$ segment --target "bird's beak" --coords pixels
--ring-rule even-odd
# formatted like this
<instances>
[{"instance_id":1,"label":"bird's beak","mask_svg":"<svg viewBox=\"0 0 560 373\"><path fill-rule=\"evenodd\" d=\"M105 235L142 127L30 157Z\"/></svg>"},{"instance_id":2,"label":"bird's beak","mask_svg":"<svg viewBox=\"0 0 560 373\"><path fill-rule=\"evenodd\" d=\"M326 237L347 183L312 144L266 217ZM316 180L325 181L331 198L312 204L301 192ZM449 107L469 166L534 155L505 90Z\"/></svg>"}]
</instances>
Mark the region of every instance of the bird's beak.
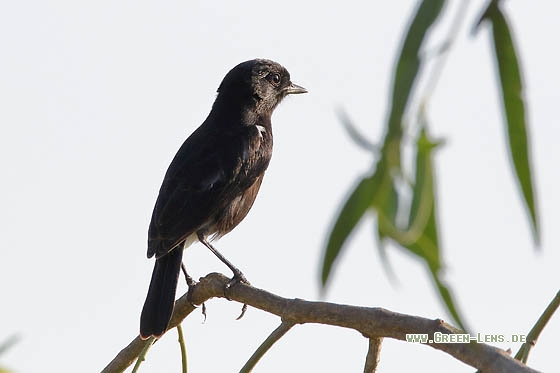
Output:
<instances>
[{"instance_id":1,"label":"bird's beak","mask_svg":"<svg viewBox=\"0 0 560 373\"><path fill-rule=\"evenodd\" d=\"M287 94L298 94L307 93L308 91L304 88L293 83L289 83L291 84L283 90Z\"/></svg>"}]
</instances>

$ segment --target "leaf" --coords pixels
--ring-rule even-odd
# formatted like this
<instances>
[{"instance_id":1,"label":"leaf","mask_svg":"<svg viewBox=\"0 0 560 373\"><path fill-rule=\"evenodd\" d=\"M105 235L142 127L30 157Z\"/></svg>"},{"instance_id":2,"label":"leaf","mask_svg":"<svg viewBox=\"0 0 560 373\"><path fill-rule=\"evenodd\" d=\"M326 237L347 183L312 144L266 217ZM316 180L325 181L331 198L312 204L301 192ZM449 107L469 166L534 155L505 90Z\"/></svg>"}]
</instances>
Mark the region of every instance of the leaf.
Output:
<instances>
[{"instance_id":1,"label":"leaf","mask_svg":"<svg viewBox=\"0 0 560 373\"><path fill-rule=\"evenodd\" d=\"M437 273L431 272L437 288L441 297L446 305L449 312L453 318L460 328L467 332L468 330L464 323L463 323L457 308L454 303L453 296L451 292L444 283L439 277Z\"/></svg>"},{"instance_id":2,"label":"leaf","mask_svg":"<svg viewBox=\"0 0 560 373\"><path fill-rule=\"evenodd\" d=\"M391 184L391 188L389 198L386 199L384 204L377 209L382 211L382 213L378 215L377 232L378 247L380 258L383 264L383 267L390 281L395 285L398 280L395 273L390 264L386 251L386 239L390 237L390 226L396 226L396 219L398 210L399 196L394 184ZM382 218L383 215L386 218Z\"/></svg>"},{"instance_id":3,"label":"leaf","mask_svg":"<svg viewBox=\"0 0 560 373\"><path fill-rule=\"evenodd\" d=\"M395 219L382 218L382 213L378 210L379 232L381 237L387 237L392 239L404 248L422 259L427 265L436 285L436 289L450 314L458 325L464 329L464 324L455 305L451 292L439 276L441 265L436 213L436 205L432 152L440 144L430 139L427 133L425 121L422 117L423 126L417 141L417 146L415 179L407 229L402 231L396 226ZM391 205L391 201L387 201L386 205ZM394 210L388 209L389 214Z\"/></svg>"},{"instance_id":4,"label":"leaf","mask_svg":"<svg viewBox=\"0 0 560 373\"><path fill-rule=\"evenodd\" d=\"M402 132L402 119L411 94L413 85L420 68L419 50L428 30L436 20L440 13L445 2L444 0L424 0L418 8L406 34L396 66L394 76L391 106L389 110L388 129L382 150L382 157L377 166L383 165L386 172L383 176L388 177L391 183L387 185L387 193L377 193L381 198L377 199L376 206L378 213L378 230L380 256L384 263L388 274L392 273L385 251L384 242L387 237L393 238L396 232L396 219L399 197L392 180L392 171L400 170L400 151Z\"/></svg>"},{"instance_id":5,"label":"leaf","mask_svg":"<svg viewBox=\"0 0 560 373\"><path fill-rule=\"evenodd\" d=\"M444 0L424 0L419 7L410 25L402 46L401 52L397 62L394 77L391 107L388 122L388 130L387 137L390 139L402 137L402 118L408 102L413 85L420 67L419 51L425 36L428 30L438 17L442 9L445 2Z\"/></svg>"},{"instance_id":6,"label":"leaf","mask_svg":"<svg viewBox=\"0 0 560 373\"><path fill-rule=\"evenodd\" d=\"M374 144L361 133L354 124L347 113L344 109L340 108L337 112L337 115L340 121L343 125L351 139L356 143L359 147L371 152L376 153L379 151L378 147Z\"/></svg>"},{"instance_id":7,"label":"leaf","mask_svg":"<svg viewBox=\"0 0 560 373\"><path fill-rule=\"evenodd\" d=\"M362 180L345 203L330 234L323 259L321 279L324 288L333 264L340 253L347 238L368 208L373 207L383 214L386 213L384 202L386 198L390 198L393 188L392 181L392 174L400 171L400 149L402 133L402 118L408 102L414 82L420 67L419 50L421 45L428 30L438 17L445 2L444 0L424 0L418 8L405 37L395 70L391 105L386 134L381 152L381 159L377 162L374 175Z\"/></svg>"},{"instance_id":8,"label":"leaf","mask_svg":"<svg viewBox=\"0 0 560 373\"><path fill-rule=\"evenodd\" d=\"M409 220L409 232L421 230L417 240L409 245L405 245L411 252L415 253L424 259L436 284L436 288L448 311L460 328L466 330L458 309L455 305L451 291L440 278L441 260L436 212L437 204L435 190L435 181L432 157L432 152L440 144L430 139L427 132L425 118L422 117L423 127L417 141L416 174Z\"/></svg>"},{"instance_id":9,"label":"leaf","mask_svg":"<svg viewBox=\"0 0 560 373\"><path fill-rule=\"evenodd\" d=\"M437 225L435 214L435 197L431 156L432 149L438 145L430 141L423 129L417 143L415 183L413 187L413 197L409 212L408 222L405 230L398 228L395 221L385 216L386 212L378 207L380 233L382 238L388 237L414 254L424 259L433 270L437 271L441 266L439 256Z\"/></svg>"},{"instance_id":10,"label":"leaf","mask_svg":"<svg viewBox=\"0 0 560 373\"><path fill-rule=\"evenodd\" d=\"M517 54L508 23L503 13L500 9L497 1L492 1L480 20L488 19L491 23L496 61L500 79L503 104L507 123L507 132L510 156L513 162L515 174L521 189L522 195L529 213L532 226L531 226L535 243L539 245L540 237L534 189L532 183L532 175L529 157L528 130L525 112L525 104L523 94L523 87Z\"/></svg>"},{"instance_id":11,"label":"leaf","mask_svg":"<svg viewBox=\"0 0 560 373\"><path fill-rule=\"evenodd\" d=\"M376 193L378 183L375 174L361 180L348 198L339 215L330 234L323 259L321 280L323 286L325 286L334 262L340 253L346 240L368 208L370 207Z\"/></svg>"},{"instance_id":12,"label":"leaf","mask_svg":"<svg viewBox=\"0 0 560 373\"><path fill-rule=\"evenodd\" d=\"M434 186L434 177L432 161L432 151L438 144L429 140L425 126L421 131L417 143L415 182L413 189L413 196L410 210L407 234L409 237L417 237L411 242L412 238L405 240L401 240L402 244L412 252L424 259L427 263L432 271L437 271L441 267L439 246L439 242L435 209L436 204Z\"/></svg>"},{"instance_id":13,"label":"leaf","mask_svg":"<svg viewBox=\"0 0 560 373\"><path fill-rule=\"evenodd\" d=\"M380 199L376 203L377 210L380 211L380 216L378 220L378 227L380 239L385 238L387 231L387 226L395 226L397 225L396 221L398 209L399 197L398 193L392 181L388 186L387 190L388 189L386 198Z\"/></svg>"}]
</instances>

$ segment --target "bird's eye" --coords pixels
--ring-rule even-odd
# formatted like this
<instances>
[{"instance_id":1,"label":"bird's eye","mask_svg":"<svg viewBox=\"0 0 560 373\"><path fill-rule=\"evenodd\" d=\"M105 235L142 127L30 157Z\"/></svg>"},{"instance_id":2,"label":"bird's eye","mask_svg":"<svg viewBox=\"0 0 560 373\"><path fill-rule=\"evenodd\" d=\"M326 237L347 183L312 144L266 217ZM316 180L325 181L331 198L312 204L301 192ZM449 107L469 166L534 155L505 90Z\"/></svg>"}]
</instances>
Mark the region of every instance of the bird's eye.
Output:
<instances>
[{"instance_id":1,"label":"bird's eye","mask_svg":"<svg viewBox=\"0 0 560 373\"><path fill-rule=\"evenodd\" d=\"M279 74L277 73L272 73L268 75L268 79L273 85L277 86L280 84L281 80L281 78Z\"/></svg>"}]
</instances>

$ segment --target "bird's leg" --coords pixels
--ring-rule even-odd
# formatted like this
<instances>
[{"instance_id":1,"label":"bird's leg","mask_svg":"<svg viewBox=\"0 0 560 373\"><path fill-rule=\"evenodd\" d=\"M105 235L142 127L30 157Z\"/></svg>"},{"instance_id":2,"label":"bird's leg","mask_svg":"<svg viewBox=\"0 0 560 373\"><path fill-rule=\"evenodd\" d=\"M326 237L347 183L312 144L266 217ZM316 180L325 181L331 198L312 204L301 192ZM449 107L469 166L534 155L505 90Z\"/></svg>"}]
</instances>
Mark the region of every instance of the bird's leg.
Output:
<instances>
[{"instance_id":1,"label":"bird's leg","mask_svg":"<svg viewBox=\"0 0 560 373\"><path fill-rule=\"evenodd\" d=\"M234 275L227 283L224 288L224 295L226 299L231 300L227 294L227 290L237 283L241 282L250 285L250 284L241 271L236 267L220 253L207 241L203 233L199 232L197 234L200 242L204 244L207 248L232 270ZM247 308L247 304L244 304L240 316L236 319L240 319L244 314Z\"/></svg>"},{"instance_id":2,"label":"bird's leg","mask_svg":"<svg viewBox=\"0 0 560 373\"><path fill-rule=\"evenodd\" d=\"M185 280L188 286L187 298L189 302L192 306L196 308L197 306L193 303L191 299L192 297L192 291L197 283L187 272L185 267L183 263L181 263L181 268L185 278ZM206 319L206 307L204 301L201 306L202 306L202 313L204 317L204 322Z\"/></svg>"},{"instance_id":3,"label":"bird's leg","mask_svg":"<svg viewBox=\"0 0 560 373\"><path fill-rule=\"evenodd\" d=\"M185 267L183 263L181 263L181 268L185 278L185 280L189 288L189 290L192 286L196 285L197 282L189 275L188 274Z\"/></svg>"}]
</instances>

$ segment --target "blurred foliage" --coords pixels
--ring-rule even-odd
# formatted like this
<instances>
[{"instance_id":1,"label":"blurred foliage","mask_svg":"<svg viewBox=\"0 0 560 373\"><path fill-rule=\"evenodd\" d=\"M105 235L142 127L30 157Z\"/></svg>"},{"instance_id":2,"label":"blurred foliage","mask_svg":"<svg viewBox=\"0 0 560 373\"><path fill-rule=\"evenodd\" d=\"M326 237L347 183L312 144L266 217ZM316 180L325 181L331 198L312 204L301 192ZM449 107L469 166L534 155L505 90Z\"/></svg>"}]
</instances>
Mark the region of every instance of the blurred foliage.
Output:
<instances>
[{"instance_id":1,"label":"blurred foliage","mask_svg":"<svg viewBox=\"0 0 560 373\"><path fill-rule=\"evenodd\" d=\"M2 355L8 350L15 344L19 341L19 336L15 335L13 335L4 341L0 343L0 356ZM0 367L0 373L12 373L13 371L1 366Z\"/></svg>"},{"instance_id":2,"label":"blurred foliage","mask_svg":"<svg viewBox=\"0 0 560 373\"><path fill-rule=\"evenodd\" d=\"M457 325L465 329L465 324L455 303L452 291L441 278L442 261L437 214L437 198L433 165L433 152L439 143L429 136L429 127L425 111L428 95L421 99L422 104L417 107L410 105L410 99L415 93L415 83L423 73L420 52L425 43L427 33L443 14L445 0L422 0L419 5L407 29L394 70L391 98L382 146L377 148L359 134L346 113L340 116L342 122L357 145L369 149L377 155L373 168L373 173L358 180L338 215L330 233L322 261L321 283L324 291L337 259L345 248L348 238L360 220L370 212L376 217L376 229L380 254L386 268L389 266L384 247L389 240L423 261L434 284L434 288ZM537 212L532 184L522 79L513 39L506 18L499 7L498 1L490 1L476 27L484 20L491 21L495 55L506 120L506 131L513 168L529 213L535 240L538 245L539 234ZM435 57L443 61L443 55L448 52L458 30L458 24L465 19L465 6L461 6L442 52ZM406 112L411 128L407 128L407 138L410 132L415 140L403 142L403 117ZM411 146L414 159L410 162L402 162L401 155L403 146ZM407 182L407 175L414 175L414 179ZM439 74L442 69L435 69L435 74ZM414 165L414 169L410 170L408 164Z\"/></svg>"},{"instance_id":3,"label":"blurred foliage","mask_svg":"<svg viewBox=\"0 0 560 373\"><path fill-rule=\"evenodd\" d=\"M506 17L499 7L499 1L491 1L477 25L476 29L486 19L492 24L493 45L501 86L502 101L507 122L507 129L506 134L508 139L509 151L517 178L525 202L530 215L535 242L539 244L539 229L537 221L537 212L533 187L532 183L526 120L522 80L518 59L511 32Z\"/></svg>"}]
</instances>

